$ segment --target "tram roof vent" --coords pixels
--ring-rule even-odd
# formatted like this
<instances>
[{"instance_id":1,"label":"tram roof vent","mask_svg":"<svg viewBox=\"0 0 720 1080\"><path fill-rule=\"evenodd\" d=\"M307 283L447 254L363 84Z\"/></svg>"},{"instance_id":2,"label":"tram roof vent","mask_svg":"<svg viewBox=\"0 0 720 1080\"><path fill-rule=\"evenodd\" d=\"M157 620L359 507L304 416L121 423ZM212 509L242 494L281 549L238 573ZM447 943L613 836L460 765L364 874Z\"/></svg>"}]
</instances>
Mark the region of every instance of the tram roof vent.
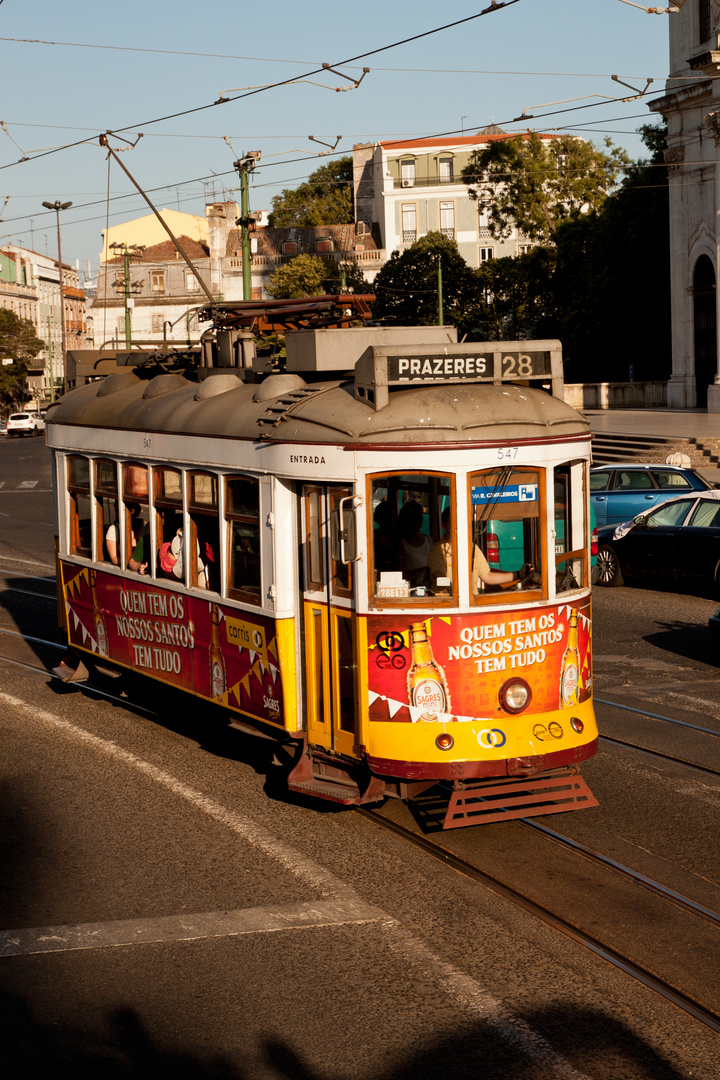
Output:
<instances>
[{"instance_id":1,"label":"tram roof vent","mask_svg":"<svg viewBox=\"0 0 720 1080\"><path fill-rule=\"evenodd\" d=\"M148 399L158 397L181 388L188 385L188 381L181 374L162 374L156 376L149 381L143 394L143 398Z\"/></svg>"},{"instance_id":2,"label":"tram roof vent","mask_svg":"<svg viewBox=\"0 0 720 1080\"><path fill-rule=\"evenodd\" d=\"M457 342L457 331L453 326L385 327L364 326L347 328L326 328L289 331L286 335L286 371L291 372L352 372L360 358L370 346L393 346L402 347L426 345L450 345Z\"/></svg>"},{"instance_id":3,"label":"tram roof vent","mask_svg":"<svg viewBox=\"0 0 720 1080\"><path fill-rule=\"evenodd\" d=\"M388 404L390 391L418 389L424 386L488 383L498 386L507 383L551 387L553 396L563 398L562 350L560 341L550 339L540 341L457 343L441 347L427 343L407 348L373 344L365 350L355 369L355 397L377 411Z\"/></svg>"},{"instance_id":4,"label":"tram roof vent","mask_svg":"<svg viewBox=\"0 0 720 1080\"><path fill-rule=\"evenodd\" d=\"M242 379L236 375L231 373L223 373L221 374L216 374L211 378L206 379L201 382L194 396L195 400L204 400L233 390L245 385Z\"/></svg>"}]
</instances>

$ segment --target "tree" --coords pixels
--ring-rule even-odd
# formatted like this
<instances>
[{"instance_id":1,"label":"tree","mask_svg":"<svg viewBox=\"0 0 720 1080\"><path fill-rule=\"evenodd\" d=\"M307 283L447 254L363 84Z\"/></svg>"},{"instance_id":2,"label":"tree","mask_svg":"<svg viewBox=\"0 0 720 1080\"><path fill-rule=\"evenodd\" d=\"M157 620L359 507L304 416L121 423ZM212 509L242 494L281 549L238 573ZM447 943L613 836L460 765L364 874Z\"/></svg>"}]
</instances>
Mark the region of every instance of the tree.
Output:
<instances>
[{"instance_id":1,"label":"tree","mask_svg":"<svg viewBox=\"0 0 720 1080\"><path fill-rule=\"evenodd\" d=\"M442 270L443 321L456 326L461 335L471 327L476 312L479 294L477 276L460 254L456 243L439 232L431 232L418 240L401 254L395 250L377 275L372 287L378 298L372 308L376 321L402 325L438 325L438 265Z\"/></svg>"},{"instance_id":2,"label":"tree","mask_svg":"<svg viewBox=\"0 0 720 1080\"><path fill-rule=\"evenodd\" d=\"M328 263L322 257L305 254L300 254L284 265L278 268L270 277L266 286L267 294L277 299L293 299L325 293L324 283L329 274Z\"/></svg>"},{"instance_id":3,"label":"tree","mask_svg":"<svg viewBox=\"0 0 720 1080\"><path fill-rule=\"evenodd\" d=\"M554 242L560 222L577 219L589 211L598 209L609 195L619 175L631 161L625 152L605 139L605 153L586 141L570 136L548 140L531 133L492 142L483 149L474 152L462 173L471 198L477 201L480 211L488 213L491 232L497 238L507 238L515 226L524 235L541 243Z\"/></svg>"},{"instance_id":4,"label":"tree","mask_svg":"<svg viewBox=\"0 0 720 1080\"><path fill-rule=\"evenodd\" d=\"M344 273L346 291L363 293L368 291L368 285L362 272L354 261L348 261L342 266L334 260L302 253L276 270L270 277L266 286L267 293L276 299L292 299L321 294L337 294L343 291L342 282Z\"/></svg>"},{"instance_id":5,"label":"tree","mask_svg":"<svg viewBox=\"0 0 720 1080\"><path fill-rule=\"evenodd\" d=\"M37 337L34 324L29 320L21 318L9 309L0 308L0 359L11 358L15 361L24 361L34 359L45 347L45 343Z\"/></svg>"},{"instance_id":6,"label":"tree","mask_svg":"<svg viewBox=\"0 0 720 1080\"><path fill-rule=\"evenodd\" d=\"M556 254L552 249L538 246L522 256L492 259L482 263L477 272L480 294L476 320L471 336L479 340L517 340L558 337L558 324L555 312L554 275L556 264Z\"/></svg>"},{"instance_id":7,"label":"tree","mask_svg":"<svg viewBox=\"0 0 720 1080\"><path fill-rule=\"evenodd\" d=\"M0 308L0 401L6 409L23 403L27 395L27 375L28 361L35 358L46 345L36 334L32 321L21 318L9 309Z\"/></svg>"},{"instance_id":8,"label":"tree","mask_svg":"<svg viewBox=\"0 0 720 1080\"><path fill-rule=\"evenodd\" d=\"M294 190L286 189L272 199L273 209L269 216L269 226L274 227L301 227L321 225L349 224L353 222L353 160L350 155L322 165L310 175L307 181Z\"/></svg>"},{"instance_id":9,"label":"tree","mask_svg":"<svg viewBox=\"0 0 720 1080\"><path fill-rule=\"evenodd\" d=\"M557 233L558 265L554 286L555 304L566 361L566 378L573 381L619 381L669 378L671 365L669 201L667 171L664 159L666 125L645 125L639 130L651 157L634 162L623 185L594 213L564 224Z\"/></svg>"}]
</instances>

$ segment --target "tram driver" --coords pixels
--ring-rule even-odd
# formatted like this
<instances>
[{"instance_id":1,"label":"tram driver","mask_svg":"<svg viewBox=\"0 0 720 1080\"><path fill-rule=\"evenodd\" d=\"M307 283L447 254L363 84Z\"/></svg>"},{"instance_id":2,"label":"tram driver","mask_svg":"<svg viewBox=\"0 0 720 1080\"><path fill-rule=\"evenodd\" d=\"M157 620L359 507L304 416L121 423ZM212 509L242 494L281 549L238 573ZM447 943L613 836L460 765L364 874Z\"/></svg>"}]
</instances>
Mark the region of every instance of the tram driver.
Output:
<instances>
[{"instance_id":1,"label":"tram driver","mask_svg":"<svg viewBox=\"0 0 720 1080\"><path fill-rule=\"evenodd\" d=\"M453 569L452 564L451 509L448 505L442 513L441 521L443 530L443 538L431 546L427 560L434 592L438 594L448 590L452 584ZM489 585L506 585L518 583L535 571L531 564L525 564L517 574L511 571L493 570L479 546L474 544L472 577L474 592L480 592L480 582ZM442 585L443 578L449 582L450 586Z\"/></svg>"}]
</instances>

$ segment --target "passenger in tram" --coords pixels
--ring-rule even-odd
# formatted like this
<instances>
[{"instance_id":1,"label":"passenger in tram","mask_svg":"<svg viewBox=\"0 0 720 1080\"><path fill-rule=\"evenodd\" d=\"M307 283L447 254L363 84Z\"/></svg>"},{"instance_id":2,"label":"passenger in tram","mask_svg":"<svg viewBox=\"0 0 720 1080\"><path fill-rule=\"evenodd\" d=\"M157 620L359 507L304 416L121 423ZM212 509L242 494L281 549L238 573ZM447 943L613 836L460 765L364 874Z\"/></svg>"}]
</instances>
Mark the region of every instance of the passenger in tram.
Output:
<instances>
[{"instance_id":1,"label":"passenger in tram","mask_svg":"<svg viewBox=\"0 0 720 1080\"><path fill-rule=\"evenodd\" d=\"M397 557L404 577L413 588L429 585L428 555L432 546L432 539L421 532L424 519L424 511L422 505L415 500L410 500L401 507L396 526L397 546Z\"/></svg>"},{"instance_id":2,"label":"passenger in tram","mask_svg":"<svg viewBox=\"0 0 720 1080\"><path fill-rule=\"evenodd\" d=\"M119 528L116 520L114 523L109 526L106 532L104 542L108 560L114 565L119 565Z\"/></svg>"},{"instance_id":3,"label":"passenger in tram","mask_svg":"<svg viewBox=\"0 0 720 1080\"><path fill-rule=\"evenodd\" d=\"M145 575L149 564L149 525L142 520L140 503L125 503L131 517L131 536L132 552L128 562L128 568L132 571Z\"/></svg>"},{"instance_id":4,"label":"passenger in tram","mask_svg":"<svg viewBox=\"0 0 720 1080\"><path fill-rule=\"evenodd\" d=\"M451 534L452 522L450 505L443 512L441 520L443 528L443 539L432 545L428 557L428 563L433 589L437 592L447 591L447 586L437 586L438 579L447 578L452 585L453 576L452 555L452 539ZM483 553L478 545L474 545L472 578L475 595L481 590L480 583L491 585L505 585L519 582L535 571L528 563L520 570L517 576L512 572L492 569Z\"/></svg>"}]
</instances>

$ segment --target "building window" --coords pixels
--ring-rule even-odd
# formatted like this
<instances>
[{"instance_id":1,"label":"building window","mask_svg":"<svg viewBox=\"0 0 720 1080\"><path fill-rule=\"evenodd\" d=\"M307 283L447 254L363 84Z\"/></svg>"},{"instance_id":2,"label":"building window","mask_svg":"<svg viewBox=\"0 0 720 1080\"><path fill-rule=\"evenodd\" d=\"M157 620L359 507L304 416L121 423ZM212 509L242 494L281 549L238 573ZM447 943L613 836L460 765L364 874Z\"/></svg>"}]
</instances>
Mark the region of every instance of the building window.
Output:
<instances>
[{"instance_id":1,"label":"building window","mask_svg":"<svg viewBox=\"0 0 720 1080\"><path fill-rule=\"evenodd\" d=\"M703 43L710 38L712 25L711 18L711 0L699 0L698 9L699 43Z\"/></svg>"},{"instance_id":2,"label":"building window","mask_svg":"<svg viewBox=\"0 0 720 1080\"><path fill-rule=\"evenodd\" d=\"M525 255L529 253L532 249L534 245L528 244L517 244L517 255Z\"/></svg>"},{"instance_id":3,"label":"building window","mask_svg":"<svg viewBox=\"0 0 720 1080\"><path fill-rule=\"evenodd\" d=\"M187 292L194 292L199 290L199 283L193 272L188 269L185 272L185 288Z\"/></svg>"},{"instance_id":4,"label":"building window","mask_svg":"<svg viewBox=\"0 0 720 1080\"><path fill-rule=\"evenodd\" d=\"M416 208L414 204L403 204L401 208L402 216L402 237L403 243L414 243L417 238L417 219Z\"/></svg>"},{"instance_id":5,"label":"building window","mask_svg":"<svg viewBox=\"0 0 720 1080\"><path fill-rule=\"evenodd\" d=\"M285 241L282 245L282 251L283 255L296 255L298 252L298 245L296 241Z\"/></svg>"},{"instance_id":6,"label":"building window","mask_svg":"<svg viewBox=\"0 0 720 1080\"><path fill-rule=\"evenodd\" d=\"M401 162L401 183L403 187L412 187L415 183L415 160L406 160Z\"/></svg>"},{"instance_id":7,"label":"building window","mask_svg":"<svg viewBox=\"0 0 720 1080\"><path fill-rule=\"evenodd\" d=\"M252 292L251 299L259 301L263 299L262 292L262 287L253 287L251 291Z\"/></svg>"},{"instance_id":8,"label":"building window","mask_svg":"<svg viewBox=\"0 0 720 1080\"><path fill-rule=\"evenodd\" d=\"M479 250L479 260L482 264L482 262L487 261L494 258L494 247L480 247Z\"/></svg>"},{"instance_id":9,"label":"building window","mask_svg":"<svg viewBox=\"0 0 720 1080\"><path fill-rule=\"evenodd\" d=\"M440 232L446 237L450 239L455 239L455 228L454 203L450 202L442 202L439 204L440 212Z\"/></svg>"},{"instance_id":10,"label":"building window","mask_svg":"<svg viewBox=\"0 0 720 1080\"><path fill-rule=\"evenodd\" d=\"M153 333L162 333L163 331L165 319L164 313L153 313L151 316L151 328Z\"/></svg>"},{"instance_id":11,"label":"building window","mask_svg":"<svg viewBox=\"0 0 720 1080\"><path fill-rule=\"evenodd\" d=\"M161 270L153 270L151 273L151 288L153 293L165 293L165 272Z\"/></svg>"},{"instance_id":12,"label":"building window","mask_svg":"<svg viewBox=\"0 0 720 1080\"><path fill-rule=\"evenodd\" d=\"M327 237L316 240L316 251L319 253L326 253L334 251L334 244L332 239Z\"/></svg>"},{"instance_id":13,"label":"building window","mask_svg":"<svg viewBox=\"0 0 720 1080\"><path fill-rule=\"evenodd\" d=\"M439 160L439 183L450 183L454 180L453 167L453 158L444 158Z\"/></svg>"}]
</instances>

